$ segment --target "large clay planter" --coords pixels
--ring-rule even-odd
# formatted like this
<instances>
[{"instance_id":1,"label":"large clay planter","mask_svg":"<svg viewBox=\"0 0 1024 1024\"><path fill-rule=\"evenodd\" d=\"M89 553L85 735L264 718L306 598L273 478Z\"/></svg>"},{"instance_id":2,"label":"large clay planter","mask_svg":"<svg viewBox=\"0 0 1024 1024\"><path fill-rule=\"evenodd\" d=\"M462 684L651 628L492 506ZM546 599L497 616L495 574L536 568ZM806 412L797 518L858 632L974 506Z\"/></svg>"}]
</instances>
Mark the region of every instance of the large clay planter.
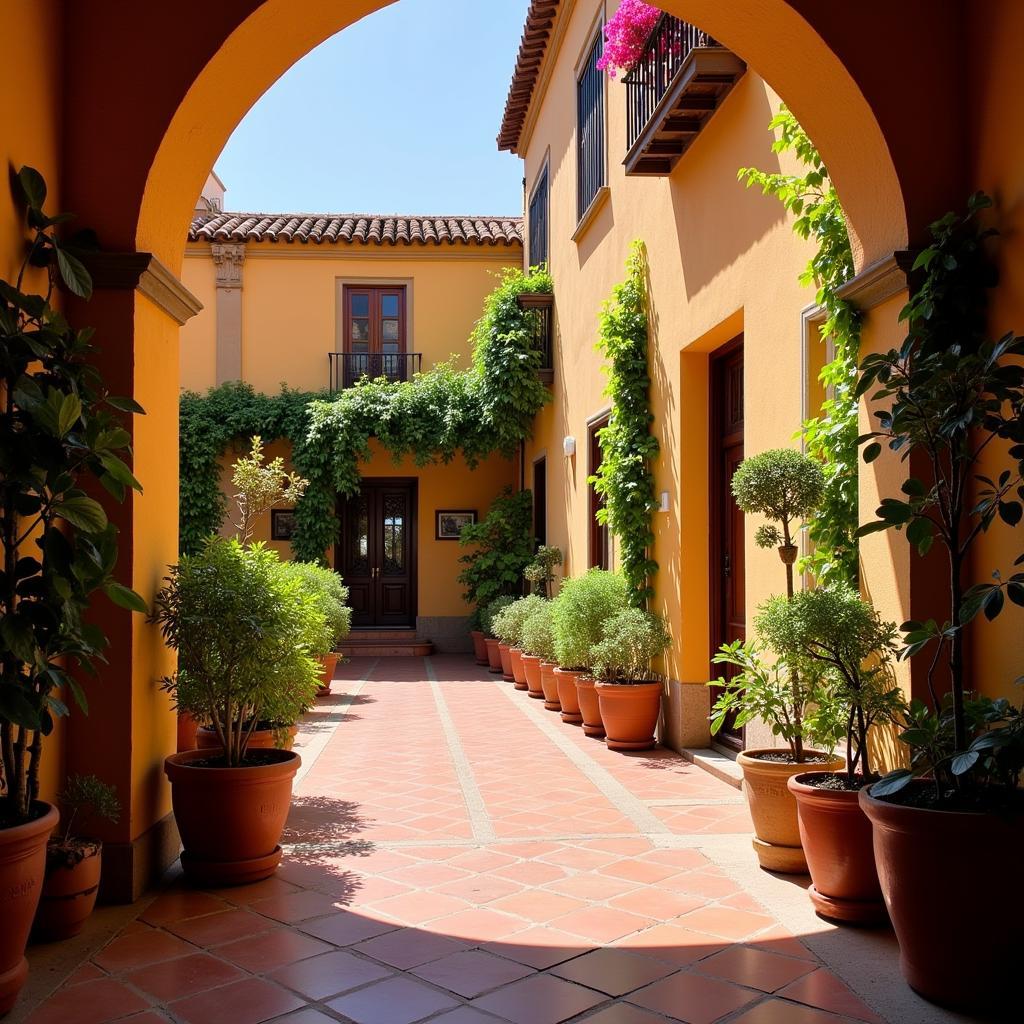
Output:
<instances>
[{"instance_id":1,"label":"large clay planter","mask_svg":"<svg viewBox=\"0 0 1024 1024\"><path fill-rule=\"evenodd\" d=\"M197 720L187 713L179 713L177 717L177 739L176 748L177 752L195 749L198 726Z\"/></svg>"},{"instance_id":2,"label":"large clay planter","mask_svg":"<svg viewBox=\"0 0 1024 1024\"><path fill-rule=\"evenodd\" d=\"M807 873L807 864L800 842L796 800L786 785L790 777L810 771L840 771L845 765L844 759L812 750L805 751L807 756L829 757L825 760L811 764L760 760L756 754L787 754L788 750L777 748L759 748L740 752L736 759L743 771L743 789L747 799L755 831L752 843L762 869L781 873L802 874Z\"/></svg>"},{"instance_id":3,"label":"large clay planter","mask_svg":"<svg viewBox=\"0 0 1024 1024\"><path fill-rule=\"evenodd\" d=\"M522 651L516 647L512 647L509 652L512 671L515 683L515 689L520 690L524 690L528 689L524 667L522 661Z\"/></svg>"},{"instance_id":4,"label":"large clay planter","mask_svg":"<svg viewBox=\"0 0 1024 1024\"><path fill-rule=\"evenodd\" d=\"M278 731L271 729L256 729L248 741L248 749L264 749L276 747L275 739ZM211 727L202 726L198 728L196 735L196 749L206 751L219 748L221 745L215 730ZM293 725L288 728L284 744L280 749L285 750L291 750L298 730L298 725Z\"/></svg>"},{"instance_id":5,"label":"large clay planter","mask_svg":"<svg viewBox=\"0 0 1024 1024\"><path fill-rule=\"evenodd\" d=\"M24 953L41 894L45 874L47 842L59 819L57 809L49 804L38 804L45 809L39 817L25 824L0 830L0 960L0 1017L11 1010L27 977L28 966Z\"/></svg>"},{"instance_id":6,"label":"large clay planter","mask_svg":"<svg viewBox=\"0 0 1024 1024\"><path fill-rule=\"evenodd\" d=\"M500 663L502 675L504 681L514 681L514 677L512 671L510 647L504 643L499 643L498 647Z\"/></svg>"},{"instance_id":7,"label":"large clay planter","mask_svg":"<svg viewBox=\"0 0 1024 1024\"><path fill-rule=\"evenodd\" d=\"M581 675L576 678L577 700L582 720L583 733L588 736L596 738L604 738L605 730L595 680L589 676Z\"/></svg>"},{"instance_id":8,"label":"large clay planter","mask_svg":"<svg viewBox=\"0 0 1024 1024\"><path fill-rule=\"evenodd\" d=\"M502 673L502 668L499 647L499 641L495 638L485 638L485 644L488 661L489 671L493 673Z\"/></svg>"},{"instance_id":9,"label":"large clay planter","mask_svg":"<svg viewBox=\"0 0 1024 1024\"><path fill-rule=\"evenodd\" d=\"M556 675L557 664L549 661L540 661L542 694L544 699L544 709L551 711L560 711L561 707L558 695L558 685Z\"/></svg>"},{"instance_id":10,"label":"large clay planter","mask_svg":"<svg viewBox=\"0 0 1024 1024\"><path fill-rule=\"evenodd\" d=\"M476 664L483 666L488 665L487 649L483 632L478 630L472 630L470 634L472 639Z\"/></svg>"},{"instance_id":11,"label":"large clay planter","mask_svg":"<svg viewBox=\"0 0 1024 1024\"><path fill-rule=\"evenodd\" d=\"M571 724L582 724L583 720L580 710L577 696L576 681L580 673L576 671L557 668L555 672L562 721Z\"/></svg>"},{"instance_id":12,"label":"large clay planter","mask_svg":"<svg viewBox=\"0 0 1024 1024\"><path fill-rule=\"evenodd\" d=\"M171 784L172 806L184 849L181 862L186 878L197 884L212 887L248 884L272 876L283 854L279 842L289 810L293 779L301 763L299 755L290 751L273 751L271 763L237 768L193 766L192 762L209 757L210 750L196 750L166 757L164 768Z\"/></svg>"},{"instance_id":13,"label":"large clay planter","mask_svg":"<svg viewBox=\"0 0 1024 1024\"><path fill-rule=\"evenodd\" d=\"M661 710L662 683L658 682L644 682L633 684L626 684L599 682L596 686L602 720L606 734L606 744L609 749L620 751L636 751L652 749L656 744L655 733Z\"/></svg>"},{"instance_id":14,"label":"large clay planter","mask_svg":"<svg viewBox=\"0 0 1024 1024\"><path fill-rule=\"evenodd\" d=\"M859 805L859 791L837 791L809 785L818 772L806 772L789 778L786 785L797 801L799 834L812 882L808 894L815 909L821 916L837 921L868 925L884 923L887 917L874 860L871 824Z\"/></svg>"},{"instance_id":15,"label":"large clay planter","mask_svg":"<svg viewBox=\"0 0 1024 1024\"><path fill-rule=\"evenodd\" d=\"M318 695L323 696L330 694L332 682L339 658L339 654L335 652L330 653L320 657L321 669L322 669L318 691Z\"/></svg>"},{"instance_id":16,"label":"large clay planter","mask_svg":"<svg viewBox=\"0 0 1024 1024\"><path fill-rule=\"evenodd\" d=\"M929 810L899 805L871 797L869 787L860 792L859 801L873 828L873 847L882 893L899 942L901 972L912 988L933 1002L978 1013L986 1009L1005 1013L1019 1002L1020 951L1024 946L1024 888L1019 884L1020 858L1024 845L1024 816Z\"/></svg>"},{"instance_id":17,"label":"large clay planter","mask_svg":"<svg viewBox=\"0 0 1024 1024\"><path fill-rule=\"evenodd\" d=\"M62 940L79 934L96 905L101 874L102 844L97 841L81 844L82 859L69 863L66 855L60 848L48 850L46 874L41 899L35 917L32 932L33 939L46 942Z\"/></svg>"},{"instance_id":18,"label":"large clay planter","mask_svg":"<svg viewBox=\"0 0 1024 1024\"><path fill-rule=\"evenodd\" d=\"M541 666L541 659L536 656L522 654L522 661L527 684L527 689L530 697L543 700L544 696L542 685Z\"/></svg>"}]
</instances>

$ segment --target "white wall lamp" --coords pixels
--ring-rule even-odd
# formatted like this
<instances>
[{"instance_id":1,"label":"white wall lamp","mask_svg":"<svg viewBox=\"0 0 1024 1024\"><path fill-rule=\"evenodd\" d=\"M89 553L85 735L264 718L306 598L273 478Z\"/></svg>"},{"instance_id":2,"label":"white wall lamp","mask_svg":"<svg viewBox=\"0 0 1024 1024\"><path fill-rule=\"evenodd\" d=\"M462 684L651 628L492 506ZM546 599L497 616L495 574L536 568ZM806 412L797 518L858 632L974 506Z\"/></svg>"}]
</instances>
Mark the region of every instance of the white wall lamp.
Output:
<instances>
[{"instance_id":1,"label":"white wall lamp","mask_svg":"<svg viewBox=\"0 0 1024 1024\"><path fill-rule=\"evenodd\" d=\"M570 436L565 436L563 439L563 453L566 458L572 458L576 453L576 441L574 437Z\"/></svg>"},{"instance_id":2,"label":"white wall lamp","mask_svg":"<svg viewBox=\"0 0 1024 1024\"><path fill-rule=\"evenodd\" d=\"M668 512L670 509L670 499L668 491L661 491L660 496L659 511L664 512Z\"/></svg>"}]
</instances>

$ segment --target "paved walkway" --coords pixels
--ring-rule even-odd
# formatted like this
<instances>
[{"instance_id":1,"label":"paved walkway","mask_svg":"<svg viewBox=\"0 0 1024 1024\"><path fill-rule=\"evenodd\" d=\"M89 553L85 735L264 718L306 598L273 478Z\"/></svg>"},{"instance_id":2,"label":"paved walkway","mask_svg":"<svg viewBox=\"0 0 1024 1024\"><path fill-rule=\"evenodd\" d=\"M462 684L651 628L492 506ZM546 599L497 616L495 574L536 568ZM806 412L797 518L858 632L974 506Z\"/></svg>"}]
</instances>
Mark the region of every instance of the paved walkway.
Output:
<instances>
[{"instance_id":1,"label":"paved walkway","mask_svg":"<svg viewBox=\"0 0 1024 1024\"><path fill-rule=\"evenodd\" d=\"M175 883L88 957L47 1001L24 1018L36 1024L167 1024L328 1024L410 1024L421 1019L452 1024L546 1024L582 1020L597 1024L713 1024L872 1024L885 1020L867 1002L898 1022L952 1020L893 983L892 939L833 928L813 916L801 887L758 871L749 845L750 821L740 793L666 750L627 756L614 753L466 659L440 656L429 659L358 660L340 668L333 691L304 726L297 746L304 759L286 838L286 858L276 878L245 888L200 893ZM855 977L865 1002L835 974L827 961Z\"/></svg>"}]
</instances>

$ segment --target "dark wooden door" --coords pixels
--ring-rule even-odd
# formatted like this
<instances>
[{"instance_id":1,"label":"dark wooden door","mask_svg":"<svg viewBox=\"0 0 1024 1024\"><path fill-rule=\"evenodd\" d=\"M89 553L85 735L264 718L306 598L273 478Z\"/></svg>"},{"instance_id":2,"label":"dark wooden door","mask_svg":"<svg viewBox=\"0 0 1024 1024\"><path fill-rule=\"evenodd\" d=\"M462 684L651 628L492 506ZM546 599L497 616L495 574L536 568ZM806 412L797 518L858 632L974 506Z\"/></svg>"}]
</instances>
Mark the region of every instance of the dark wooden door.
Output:
<instances>
[{"instance_id":1,"label":"dark wooden door","mask_svg":"<svg viewBox=\"0 0 1024 1024\"><path fill-rule=\"evenodd\" d=\"M742 338L737 338L712 358L710 407L711 419L711 509L710 554L712 613L711 629L712 653L722 644L745 638L744 516L736 504L730 486L732 477L743 458L744 444L743 396L744 392ZM728 720L718 735L719 741L738 750L743 744L743 730ZM734 671L729 666L711 665L711 678L731 677ZM712 700L716 699L720 689L712 688Z\"/></svg>"},{"instance_id":2,"label":"dark wooden door","mask_svg":"<svg viewBox=\"0 0 1024 1024\"><path fill-rule=\"evenodd\" d=\"M354 628L401 628L414 626L416 613L416 482L405 480L364 480L359 495L343 504L341 510L341 535L336 551L336 562L349 589Z\"/></svg>"}]
</instances>

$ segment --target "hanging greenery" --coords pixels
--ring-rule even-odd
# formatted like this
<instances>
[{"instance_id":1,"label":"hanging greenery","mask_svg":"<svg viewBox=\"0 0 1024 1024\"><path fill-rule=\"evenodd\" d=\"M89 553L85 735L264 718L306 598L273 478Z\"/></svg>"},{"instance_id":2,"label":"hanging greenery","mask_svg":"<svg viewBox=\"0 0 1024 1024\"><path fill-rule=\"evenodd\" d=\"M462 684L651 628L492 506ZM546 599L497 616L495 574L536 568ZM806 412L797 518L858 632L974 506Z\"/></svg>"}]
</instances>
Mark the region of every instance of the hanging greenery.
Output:
<instances>
[{"instance_id":1,"label":"hanging greenery","mask_svg":"<svg viewBox=\"0 0 1024 1024\"><path fill-rule=\"evenodd\" d=\"M182 395L180 411L180 542L183 553L199 551L205 538L219 529L226 511L226 499L220 487L220 458L232 443L248 445L250 436L259 435L267 442L280 439L290 442L292 467L309 484L295 507L296 527L291 546L302 561L321 561L337 537L336 499L359 493L360 462L370 459L372 438L397 460L411 456L418 466L449 462L460 452L471 466L493 452L511 456L519 442L529 436L535 415L551 395L536 376L542 357L535 343L533 314L520 309L515 299L519 293L552 291L551 277L544 271L508 269L485 302L484 312L473 333L473 362L469 370L460 370L452 363L442 363L408 381L367 380L333 395L284 389L277 396L261 395L242 382L220 385L202 396L191 392Z\"/></svg>"},{"instance_id":2,"label":"hanging greenery","mask_svg":"<svg viewBox=\"0 0 1024 1024\"><path fill-rule=\"evenodd\" d=\"M796 217L792 229L802 238L814 240L819 247L800 277L801 284L813 284L817 288L816 300L827 314L820 328L822 343L833 343L834 356L818 374L827 394L817 415L806 421L799 433L809 454L821 461L825 476L825 492L817 513L808 520L808 535L814 547L801 566L822 583L858 586L858 554L856 534L858 523L857 455L858 409L856 393L860 332L859 311L837 295L838 288L853 277L853 257L842 207L821 157L793 114L783 107L769 124L779 134L772 146L773 152L793 152L807 171L802 176L767 172L752 168L740 168L739 177L749 186L760 186L764 194L774 196Z\"/></svg>"},{"instance_id":3,"label":"hanging greenery","mask_svg":"<svg viewBox=\"0 0 1024 1024\"><path fill-rule=\"evenodd\" d=\"M611 398L612 407L607 426L597 432L602 455L601 465L590 481L604 500L604 507L597 512L600 521L606 523L619 541L621 568L627 582L630 605L643 608L652 595L651 578L659 566L649 555L654 539L650 516L657 507L651 463L660 450L657 439L651 434L652 415L649 403L650 378L648 367L648 321L645 250L642 242L633 242L627 264L627 279L613 289L612 299L602 309L597 349L607 357L608 384L604 393Z\"/></svg>"}]
</instances>

